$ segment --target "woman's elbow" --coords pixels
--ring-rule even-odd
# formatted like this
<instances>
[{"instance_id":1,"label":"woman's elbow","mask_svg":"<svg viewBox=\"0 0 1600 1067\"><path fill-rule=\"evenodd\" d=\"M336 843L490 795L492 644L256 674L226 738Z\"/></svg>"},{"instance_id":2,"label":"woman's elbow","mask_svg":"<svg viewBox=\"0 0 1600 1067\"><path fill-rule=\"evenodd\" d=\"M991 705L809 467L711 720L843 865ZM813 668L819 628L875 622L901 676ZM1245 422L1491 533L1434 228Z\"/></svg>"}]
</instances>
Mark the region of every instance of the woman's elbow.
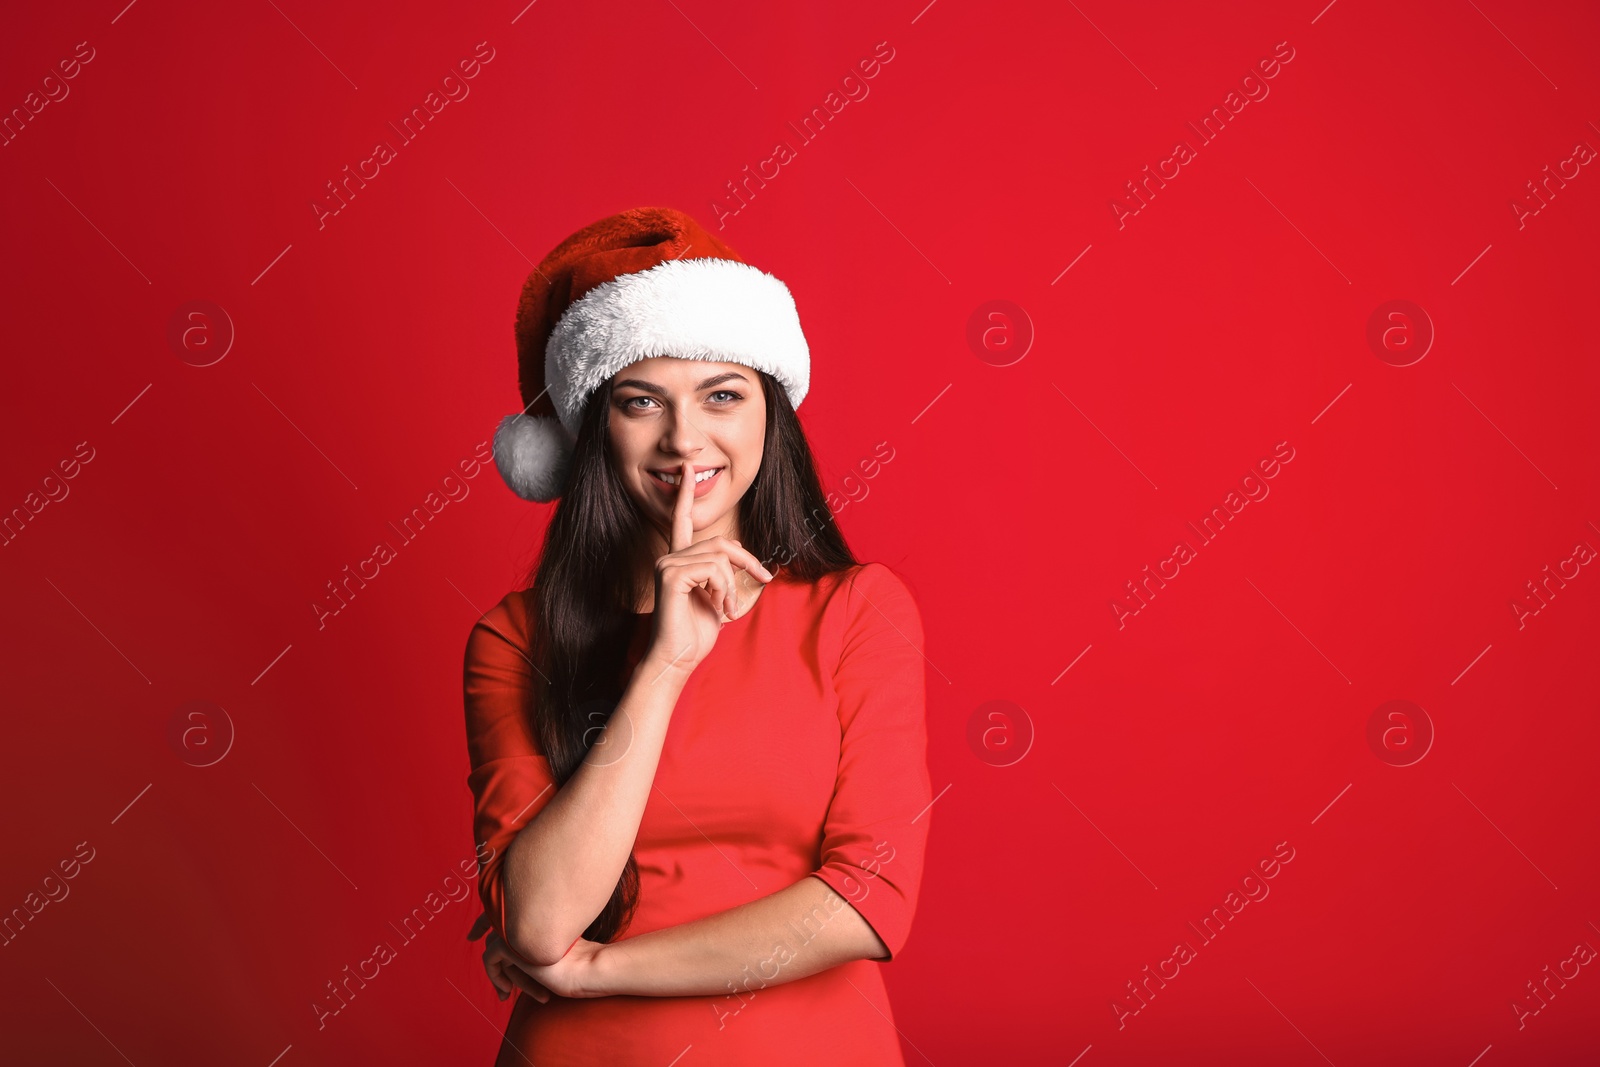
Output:
<instances>
[{"instance_id":1,"label":"woman's elbow","mask_svg":"<svg viewBox=\"0 0 1600 1067\"><path fill-rule=\"evenodd\" d=\"M532 916L507 908L507 928L504 932L504 938L509 949L532 964L550 966L559 962L579 938L565 937L556 929L558 923L545 916Z\"/></svg>"},{"instance_id":2,"label":"woman's elbow","mask_svg":"<svg viewBox=\"0 0 1600 1067\"><path fill-rule=\"evenodd\" d=\"M514 924L506 932L506 942L510 950L530 963L540 966L550 966L559 962L570 948L571 944L559 943L535 930L525 930L519 925Z\"/></svg>"}]
</instances>

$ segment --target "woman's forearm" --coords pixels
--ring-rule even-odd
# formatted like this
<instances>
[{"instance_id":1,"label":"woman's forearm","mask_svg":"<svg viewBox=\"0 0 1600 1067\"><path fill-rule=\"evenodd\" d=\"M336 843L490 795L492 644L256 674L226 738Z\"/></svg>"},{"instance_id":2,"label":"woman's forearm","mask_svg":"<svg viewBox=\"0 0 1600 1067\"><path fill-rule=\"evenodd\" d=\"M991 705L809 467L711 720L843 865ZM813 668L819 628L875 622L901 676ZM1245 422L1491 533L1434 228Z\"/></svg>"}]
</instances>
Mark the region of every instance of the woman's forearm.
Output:
<instances>
[{"instance_id":1,"label":"woman's forearm","mask_svg":"<svg viewBox=\"0 0 1600 1067\"><path fill-rule=\"evenodd\" d=\"M637 666L623 695L579 768L507 847L501 873L507 928L502 933L509 947L531 961L546 964L557 962L603 909L611 896L633 847L658 764L671 715L688 674L648 658Z\"/></svg>"},{"instance_id":2,"label":"woman's forearm","mask_svg":"<svg viewBox=\"0 0 1600 1067\"><path fill-rule=\"evenodd\" d=\"M763 987L793 981L856 959L887 957L888 950L871 926L847 901L819 878L807 876L793 885L768 896L701 919L629 938L604 946L596 961L596 982L604 995L678 996L728 994L747 999Z\"/></svg>"}]
</instances>

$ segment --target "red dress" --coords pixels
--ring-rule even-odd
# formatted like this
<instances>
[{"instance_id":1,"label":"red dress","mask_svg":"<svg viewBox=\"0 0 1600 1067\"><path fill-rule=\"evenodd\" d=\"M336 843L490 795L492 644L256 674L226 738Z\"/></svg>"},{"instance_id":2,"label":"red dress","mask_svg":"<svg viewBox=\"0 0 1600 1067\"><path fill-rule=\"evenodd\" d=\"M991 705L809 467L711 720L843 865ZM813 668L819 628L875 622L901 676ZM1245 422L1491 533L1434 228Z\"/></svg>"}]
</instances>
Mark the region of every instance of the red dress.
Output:
<instances>
[{"instance_id":1,"label":"red dress","mask_svg":"<svg viewBox=\"0 0 1600 1067\"><path fill-rule=\"evenodd\" d=\"M896 957L907 939L919 891L932 802L926 747L923 635L918 607L904 583L884 564L867 562L807 584L779 572L745 615L723 626L712 650L690 676L673 712L634 848L640 879L639 907L621 939L699 919L778 891L814 873L857 909ZM710 996L552 998L547 1005L517 993L496 1066L632 1065L698 1067L714 1065L902 1065L904 1061L878 961L861 958L802 979ZM472 628L465 656L465 704L475 836L481 846L480 895L491 922L504 929L501 861L511 841L554 795L553 781L528 719L531 591L512 591ZM629 670L647 650L652 613L639 614L628 656Z\"/></svg>"}]
</instances>

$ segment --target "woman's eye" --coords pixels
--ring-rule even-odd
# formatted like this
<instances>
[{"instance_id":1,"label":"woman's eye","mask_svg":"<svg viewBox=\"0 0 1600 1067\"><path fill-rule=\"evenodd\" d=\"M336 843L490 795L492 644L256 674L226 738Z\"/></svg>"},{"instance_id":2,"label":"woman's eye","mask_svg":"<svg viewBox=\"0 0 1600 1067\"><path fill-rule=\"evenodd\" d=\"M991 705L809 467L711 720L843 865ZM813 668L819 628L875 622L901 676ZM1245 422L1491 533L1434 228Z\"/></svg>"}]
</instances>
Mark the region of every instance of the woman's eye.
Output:
<instances>
[{"instance_id":1,"label":"woman's eye","mask_svg":"<svg viewBox=\"0 0 1600 1067\"><path fill-rule=\"evenodd\" d=\"M619 403L625 411L638 412L646 411L649 404L654 404L654 398L640 395L624 399ZM709 396L714 401L720 404L730 404L742 399L742 394L732 390L717 390ZM726 397L726 400L717 401L716 397Z\"/></svg>"}]
</instances>

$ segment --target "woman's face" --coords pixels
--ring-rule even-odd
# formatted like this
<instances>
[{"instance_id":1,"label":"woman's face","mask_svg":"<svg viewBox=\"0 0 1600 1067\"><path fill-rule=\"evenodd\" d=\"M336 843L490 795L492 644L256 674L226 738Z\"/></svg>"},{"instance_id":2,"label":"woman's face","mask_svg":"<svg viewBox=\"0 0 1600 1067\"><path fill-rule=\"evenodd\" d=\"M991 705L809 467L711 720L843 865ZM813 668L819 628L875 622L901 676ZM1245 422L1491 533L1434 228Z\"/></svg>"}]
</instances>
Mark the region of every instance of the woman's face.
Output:
<instances>
[{"instance_id":1,"label":"woman's face","mask_svg":"<svg viewBox=\"0 0 1600 1067\"><path fill-rule=\"evenodd\" d=\"M657 475L667 474L676 482L687 459L697 475L709 470L716 472L697 484L692 512L695 541L716 535L737 537L737 504L759 471L763 456L767 407L758 372L741 364L672 357L654 357L631 363L613 376L608 430L617 472L632 497L660 532L669 531L679 486Z\"/></svg>"}]
</instances>

